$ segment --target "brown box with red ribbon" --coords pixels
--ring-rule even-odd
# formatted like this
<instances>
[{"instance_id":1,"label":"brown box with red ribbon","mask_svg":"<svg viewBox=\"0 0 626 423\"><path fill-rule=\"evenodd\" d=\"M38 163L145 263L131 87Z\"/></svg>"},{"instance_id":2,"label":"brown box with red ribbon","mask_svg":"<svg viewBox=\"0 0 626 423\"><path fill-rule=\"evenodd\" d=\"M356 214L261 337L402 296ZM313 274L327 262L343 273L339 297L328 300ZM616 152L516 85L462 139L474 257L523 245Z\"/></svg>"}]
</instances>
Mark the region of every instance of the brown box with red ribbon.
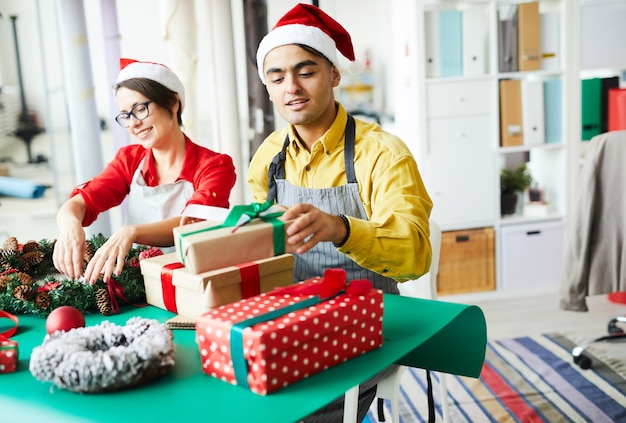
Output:
<instances>
[{"instance_id":1,"label":"brown box with red ribbon","mask_svg":"<svg viewBox=\"0 0 626 423\"><path fill-rule=\"evenodd\" d=\"M373 288L370 281L362 280L345 283L345 275L342 285L326 284L328 270L322 278L315 278L251 298L241 300L227 306L218 307L198 317L196 324L196 337L199 347L203 372L213 377L247 388L260 395L265 395L376 348L382 346L383 292Z\"/></svg>"},{"instance_id":2,"label":"brown box with red ribbon","mask_svg":"<svg viewBox=\"0 0 626 423\"><path fill-rule=\"evenodd\" d=\"M193 273L180 262L176 252L140 260L141 271L144 277L147 303L192 319L212 308L270 291L276 287L293 284L293 273L294 259L291 253L226 267L198 274Z\"/></svg>"}]
</instances>

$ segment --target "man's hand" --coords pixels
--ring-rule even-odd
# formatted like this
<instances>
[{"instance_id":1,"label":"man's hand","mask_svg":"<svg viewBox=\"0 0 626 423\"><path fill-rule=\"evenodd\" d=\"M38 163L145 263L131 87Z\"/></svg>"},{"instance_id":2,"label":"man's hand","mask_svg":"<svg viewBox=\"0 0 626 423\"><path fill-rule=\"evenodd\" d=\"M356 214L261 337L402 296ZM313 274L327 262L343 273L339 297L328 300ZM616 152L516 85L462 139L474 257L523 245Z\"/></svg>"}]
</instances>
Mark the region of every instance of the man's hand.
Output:
<instances>
[{"instance_id":1,"label":"man's hand","mask_svg":"<svg viewBox=\"0 0 626 423\"><path fill-rule=\"evenodd\" d=\"M289 208L282 216L283 220L293 220L286 232L288 237L286 243L294 248L296 253L301 254L305 253L315 246L318 242L333 242L338 244L342 242L346 235L346 228L341 218L337 216L325 213L310 204L302 203Z\"/></svg>"}]
</instances>

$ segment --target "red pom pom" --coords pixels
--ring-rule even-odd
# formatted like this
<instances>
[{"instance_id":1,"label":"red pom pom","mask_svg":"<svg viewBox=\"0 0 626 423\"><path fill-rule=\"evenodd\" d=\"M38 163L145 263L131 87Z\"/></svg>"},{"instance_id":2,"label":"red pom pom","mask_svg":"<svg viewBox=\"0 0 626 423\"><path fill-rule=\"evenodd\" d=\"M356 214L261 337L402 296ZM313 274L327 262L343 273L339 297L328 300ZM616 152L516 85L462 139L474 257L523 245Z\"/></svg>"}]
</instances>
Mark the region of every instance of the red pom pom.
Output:
<instances>
[{"instance_id":1,"label":"red pom pom","mask_svg":"<svg viewBox=\"0 0 626 423\"><path fill-rule=\"evenodd\" d=\"M150 247L149 249L141 251L139 255L139 259L142 260L144 259L158 256L163 255L163 251L161 249L154 247Z\"/></svg>"},{"instance_id":2,"label":"red pom pom","mask_svg":"<svg viewBox=\"0 0 626 423\"><path fill-rule=\"evenodd\" d=\"M85 327L85 318L81 311L74 307L70 306L60 306L52 311L47 318L46 323L46 332L50 335L57 331L68 331L75 328Z\"/></svg>"}]
</instances>

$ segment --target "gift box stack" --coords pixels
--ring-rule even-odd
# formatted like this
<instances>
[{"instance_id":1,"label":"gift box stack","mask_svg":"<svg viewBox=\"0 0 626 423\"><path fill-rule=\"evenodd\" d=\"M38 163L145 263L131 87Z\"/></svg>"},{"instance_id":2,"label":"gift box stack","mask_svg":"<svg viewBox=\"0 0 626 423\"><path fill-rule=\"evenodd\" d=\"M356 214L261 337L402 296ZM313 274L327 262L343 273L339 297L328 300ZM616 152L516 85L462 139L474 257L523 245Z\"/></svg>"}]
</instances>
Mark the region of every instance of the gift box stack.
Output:
<instances>
[{"instance_id":1,"label":"gift box stack","mask_svg":"<svg viewBox=\"0 0 626 423\"><path fill-rule=\"evenodd\" d=\"M192 320L212 308L270 291L275 287L293 284L294 256L285 253L285 224L278 218L280 214L267 209L268 205L235 206L223 223L209 220L174 228L175 252L141 260L140 264L146 291L147 303L174 312Z\"/></svg>"},{"instance_id":2,"label":"gift box stack","mask_svg":"<svg viewBox=\"0 0 626 423\"><path fill-rule=\"evenodd\" d=\"M322 278L316 278L213 309L199 317L196 324L196 336L200 351L203 372L226 382L245 387L258 394L265 395L307 377L381 346L382 340L383 294L367 280L359 280L346 283L346 272L342 269L328 269Z\"/></svg>"}]
</instances>

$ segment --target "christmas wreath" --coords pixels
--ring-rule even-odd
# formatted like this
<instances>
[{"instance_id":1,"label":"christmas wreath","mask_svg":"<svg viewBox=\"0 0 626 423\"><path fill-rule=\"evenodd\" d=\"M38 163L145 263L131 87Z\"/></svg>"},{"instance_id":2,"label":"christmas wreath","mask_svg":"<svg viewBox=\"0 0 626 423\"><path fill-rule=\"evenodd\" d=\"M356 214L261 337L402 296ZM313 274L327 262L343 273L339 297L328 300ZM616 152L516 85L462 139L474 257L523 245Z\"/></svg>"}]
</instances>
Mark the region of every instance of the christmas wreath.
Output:
<instances>
[{"instance_id":1,"label":"christmas wreath","mask_svg":"<svg viewBox=\"0 0 626 423\"><path fill-rule=\"evenodd\" d=\"M97 311L104 315L118 312L120 301L132 304L145 304L146 300L144 283L139 264L140 259L161 254L161 250L141 245L132 247L126 258L124 267L119 276L112 277L107 284L101 278L94 284L68 278L55 272L52 260L54 242L44 239L39 242L32 240L20 245L15 237L9 237L0 251L0 310L15 314L32 314L43 317L59 306L70 305L85 313ZM89 262L95 252L108 240L101 233L86 241L85 262Z\"/></svg>"}]
</instances>

